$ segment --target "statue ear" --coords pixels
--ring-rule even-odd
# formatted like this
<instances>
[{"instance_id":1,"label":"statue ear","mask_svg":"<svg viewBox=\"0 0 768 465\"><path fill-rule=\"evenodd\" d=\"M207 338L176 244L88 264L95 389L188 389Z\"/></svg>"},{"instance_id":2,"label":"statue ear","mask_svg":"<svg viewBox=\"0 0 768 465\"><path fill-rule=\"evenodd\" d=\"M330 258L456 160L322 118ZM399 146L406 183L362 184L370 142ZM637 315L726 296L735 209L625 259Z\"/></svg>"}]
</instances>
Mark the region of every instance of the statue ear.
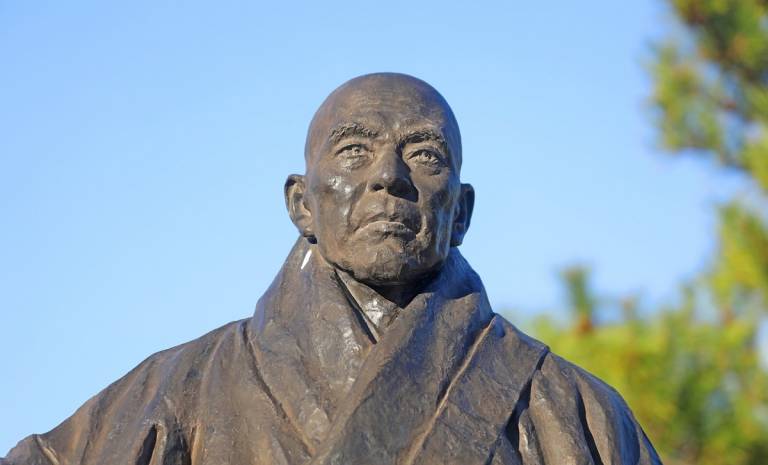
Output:
<instances>
[{"instance_id":1,"label":"statue ear","mask_svg":"<svg viewBox=\"0 0 768 465\"><path fill-rule=\"evenodd\" d=\"M474 205L475 195L474 188L469 184L461 184L461 190L457 204L453 222L451 241L451 246L459 246L463 241L463 239L469 227Z\"/></svg>"},{"instance_id":2,"label":"statue ear","mask_svg":"<svg viewBox=\"0 0 768 465\"><path fill-rule=\"evenodd\" d=\"M312 228L312 218L311 213L305 203L305 176L293 174L288 176L284 188L284 192L286 205L290 218L301 234L305 237L312 243L317 243Z\"/></svg>"}]
</instances>

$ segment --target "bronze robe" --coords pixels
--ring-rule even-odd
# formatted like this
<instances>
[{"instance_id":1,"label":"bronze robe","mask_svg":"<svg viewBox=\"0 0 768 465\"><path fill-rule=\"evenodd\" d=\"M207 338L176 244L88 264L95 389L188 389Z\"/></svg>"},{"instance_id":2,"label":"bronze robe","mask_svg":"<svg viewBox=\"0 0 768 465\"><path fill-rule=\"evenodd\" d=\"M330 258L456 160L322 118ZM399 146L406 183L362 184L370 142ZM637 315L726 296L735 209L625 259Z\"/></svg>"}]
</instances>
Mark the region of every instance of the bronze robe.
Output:
<instances>
[{"instance_id":1,"label":"bronze robe","mask_svg":"<svg viewBox=\"0 0 768 465\"><path fill-rule=\"evenodd\" d=\"M214 465L448 464L475 465L510 464L658 464L661 460L617 392L590 374L549 352L545 345L529 337L492 311L479 278L454 248L442 271L404 308L379 339L372 336L353 297L337 274L305 240L299 240L270 288L259 301L253 318L230 323L196 340L152 355L129 373L86 402L76 413L50 432L25 438L1 460L0 465Z\"/></svg>"}]
</instances>

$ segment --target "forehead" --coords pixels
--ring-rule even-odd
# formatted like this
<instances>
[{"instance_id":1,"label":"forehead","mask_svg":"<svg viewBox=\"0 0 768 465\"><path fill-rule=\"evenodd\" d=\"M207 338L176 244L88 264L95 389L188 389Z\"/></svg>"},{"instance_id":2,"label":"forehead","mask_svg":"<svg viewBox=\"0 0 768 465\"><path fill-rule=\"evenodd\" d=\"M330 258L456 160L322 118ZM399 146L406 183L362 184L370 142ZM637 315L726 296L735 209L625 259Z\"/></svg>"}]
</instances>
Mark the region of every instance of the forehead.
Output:
<instances>
[{"instance_id":1,"label":"forehead","mask_svg":"<svg viewBox=\"0 0 768 465\"><path fill-rule=\"evenodd\" d=\"M312 121L308 134L305 154L308 164L313 157L319 153L338 129L350 125L360 125L379 135L387 137L395 137L414 131L428 130L442 135L449 150L460 166L461 152L461 143L457 124L450 108L440 94L424 83L417 85L410 83L406 85L368 85L343 86L332 93L321 106Z\"/></svg>"},{"instance_id":2,"label":"forehead","mask_svg":"<svg viewBox=\"0 0 768 465\"><path fill-rule=\"evenodd\" d=\"M336 124L354 120L361 121L385 127L401 127L421 124L444 125L446 121L446 108L440 96L425 92L421 89L394 87L376 89L356 88L331 96L323 106L327 108L324 127L331 127Z\"/></svg>"}]
</instances>

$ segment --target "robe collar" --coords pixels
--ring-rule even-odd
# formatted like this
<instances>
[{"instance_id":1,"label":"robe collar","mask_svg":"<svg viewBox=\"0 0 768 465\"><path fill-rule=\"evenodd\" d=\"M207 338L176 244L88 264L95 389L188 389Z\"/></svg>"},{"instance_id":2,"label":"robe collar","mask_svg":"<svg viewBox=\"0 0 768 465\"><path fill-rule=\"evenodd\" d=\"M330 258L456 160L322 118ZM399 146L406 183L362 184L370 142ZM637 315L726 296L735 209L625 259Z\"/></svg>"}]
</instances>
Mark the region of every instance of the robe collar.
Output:
<instances>
[{"instance_id":1,"label":"robe collar","mask_svg":"<svg viewBox=\"0 0 768 465\"><path fill-rule=\"evenodd\" d=\"M305 239L299 239L275 280L259 302L251 323L252 344L259 371L270 393L285 410L287 422L305 446L312 465L336 463L418 463L421 454L456 427L464 430L481 445L473 449L481 456L500 436L519 396L547 348L530 341L508 323L493 314L480 280L454 247L440 272L403 308L378 341L365 332L367 325L356 308L358 299L370 307L371 299L360 298L362 288L347 287L342 278ZM492 403L493 412L470 412L476 408L472 398ZM456 417L456 407L468 413Z\"/></svg>"}]
</instances>

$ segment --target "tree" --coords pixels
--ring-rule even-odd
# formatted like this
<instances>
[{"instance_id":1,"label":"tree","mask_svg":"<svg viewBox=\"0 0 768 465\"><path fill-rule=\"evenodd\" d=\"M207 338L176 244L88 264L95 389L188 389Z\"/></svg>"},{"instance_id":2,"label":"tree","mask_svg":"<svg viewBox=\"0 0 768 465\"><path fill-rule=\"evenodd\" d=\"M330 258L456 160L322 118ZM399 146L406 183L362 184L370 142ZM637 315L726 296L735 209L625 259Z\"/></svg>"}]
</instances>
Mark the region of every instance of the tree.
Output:
<instances>
[{"instance_id":1,"label":"tree","mask_svg":"<svg viewBox=\"0 0 768 465\"><path fill-rule=\"evenodd\" d=\"M562 273L567 305L573 317L570 325L563 326L544 316L535 325L537 335L558 352L607 381L625 397L667 465L747 465L768 463L768 374L761 365L756 339L758 323L768 312L768 63L768 0L666 0L679 25L657 49L651 70L655 83L653 102L661 146L672 153L698 156L743 175L747 191L718 207L718 249L709 266L693 282L681 284L681 303L640 313L633 298L609 299L590 290L588 269L573 266ZM614 312L613 324L600 324L599 314Z\"/></svg>"},{"instance_id":2,"label":"tree","mask_svg":"<svg viewBox=\"0 0 768 465\"><path fill-rule=\"evenodd\" d=\"M634 309L624 312L617 323L601 324L592 313L590 330L584 331L584 313L582 308L568 305L573 316L571 324L563 325L546 316L535 322L535 334L550 345L551 349L590 371L617 389L629 404L667 465L732 465L765 464L768 457L768 375L760 366L759 354L755 346L755 321L737 317L726 324L701 318L703 303L692 287L686 287L681 305L654 310L650 316L637 317ZM595 312L616 312L616 305L610 305L613 299L599 298L586 286L576 293L566 278L564 284L568 302L577 302L584 291L590 300L604 302ZM583 269L583 282L588 284L589 274ZM623 300L624 306L631 305L632 300Z\"/></svg>"},{"instance_id":3,"label":"tree","mask_svg":"<svg viewBox=\"0 0 768 465\"><path fill-rule=\"evenodd\" d=\"M667 0L683 28L659 47L653 70L656 85L653 99L657 113L657 123L663 146L675 153L688 153L716 160L726 168L741 172L751 185L751 191L741 199L736 199L721 207L719 232L720 242L719 254L711 270L712 290L725 321L734 317L734 313L768 308L768 229L765 224L768 189L768 0Z\"/></svg>"}]
</instances>

